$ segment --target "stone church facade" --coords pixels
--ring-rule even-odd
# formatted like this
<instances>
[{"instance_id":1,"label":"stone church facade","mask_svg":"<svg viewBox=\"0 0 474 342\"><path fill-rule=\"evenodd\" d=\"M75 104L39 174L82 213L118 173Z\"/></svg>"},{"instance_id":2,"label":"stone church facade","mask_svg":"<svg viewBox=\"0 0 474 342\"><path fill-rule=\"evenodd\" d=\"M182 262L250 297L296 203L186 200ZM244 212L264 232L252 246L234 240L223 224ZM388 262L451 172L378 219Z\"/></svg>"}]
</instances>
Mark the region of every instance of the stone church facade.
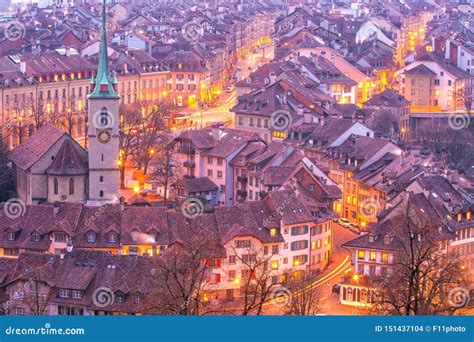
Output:
<instances>
[{"instance_id":1,"label":"stone church facade","mask_svg":"<svg viewBox=\"0 0 474 342\"><path fill-rule=\"evenodd\" d=\"M66 133L51 124L46 124L25 142L12 151L11 157L15 170L17 196L27 204L63 202L87 202L90 206L119 201L119 170L118 166L119 150L119 112L120 98L116 90L118 82L115 76L110 73L109 62L107 52L106 7L104 1L102 21L102 36L99 54L99 64L97 73L91 80L90 85L88 122L89 126L87 133L89 146L87 151Z\"/></svg>"}]
</instances>

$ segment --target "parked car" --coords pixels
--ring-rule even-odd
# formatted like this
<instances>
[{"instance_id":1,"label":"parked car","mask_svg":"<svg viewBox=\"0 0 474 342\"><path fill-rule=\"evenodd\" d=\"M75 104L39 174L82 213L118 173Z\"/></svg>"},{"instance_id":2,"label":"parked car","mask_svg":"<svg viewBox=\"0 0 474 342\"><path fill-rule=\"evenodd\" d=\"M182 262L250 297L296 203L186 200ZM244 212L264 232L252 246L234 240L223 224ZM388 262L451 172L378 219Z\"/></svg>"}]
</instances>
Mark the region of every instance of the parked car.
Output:
<instances>
[{"instance_id":1,"label":"parked car","mask_svg":"<svg viewBox=\"0 0 474 342\"><path fill-rule=\"evenodd\" d=\"M337 284L333 285L332 289L332 293L336 293L339 294L340 292L340 284Z\"/></svg>"},{"instance_id":2,"label":"parked car","mask_svg":"<svg viewBox=\"0 0 474 342\"><path fill-rule=\"evenodd\" d=\"M358 224L350 223L349 222L349 227L348 227L353 233L360 234L360 228Z\"/></svg>"},{"instance_id":3,"label":"parked car","mask_svg":"<svg viewBox=\"0 0 474 342\"><path fill-rule=\"evenodd\" d=\"M345 228L349 228L350 224L350 221L348 219L344 218L339 218L338 223L338 224Z\"/></svg>"}]
</instances>

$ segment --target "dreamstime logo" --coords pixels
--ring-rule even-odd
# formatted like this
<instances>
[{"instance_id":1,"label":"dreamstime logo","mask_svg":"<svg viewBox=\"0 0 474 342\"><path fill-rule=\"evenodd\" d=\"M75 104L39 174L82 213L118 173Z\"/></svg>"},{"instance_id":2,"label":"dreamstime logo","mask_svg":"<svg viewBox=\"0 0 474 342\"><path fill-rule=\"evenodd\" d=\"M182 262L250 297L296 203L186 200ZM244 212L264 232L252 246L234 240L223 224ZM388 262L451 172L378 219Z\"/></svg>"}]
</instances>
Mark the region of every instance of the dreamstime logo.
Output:
<instances>
[{"instance_id":1,"label":"dreamstime logo","mask_svg":"<svg viewBox=\"0 0 474 342\"><path fill-rule=\"evenodd\" d=\"M25 37L26 32L26 28L25 25L18 21L10 21L4 24L3 23L3 28L4 34L6 38L7 39L11 41L17 41Z\"/></svg>"},{"instance_id":2,"label":"dreamstime logo","mask_svg":"<svg viewBox=\"0 0 474 342\"><path fill-rule=\"evenodd\" d=\"M282 308L287 306L291 303L292 299L292 294L290 290L284 287L278 287L280 288L271 291L269 297L272 305Z\"/></svg>"},{"instance_id":3,"label":"dreamstime logo","mask_svg":"<svg viewBox=\"0 0 474 342\"><path fill-rule=\"evenodd\" d=\"M4 211L5 215L11 219L16 219L24 215L26 211L26 206L24 202L21 199L17 198L12 198L7 201L4 205Z\"/></svg>"},{"instance_id":4,"label":"dreamstime logo","mask_svg":"<svg viewBox=\"0 0 474 342\"><path fill-rule=\"evenodd\" d=\"M92 299L95 306L100 307L98 308L103 308L113 304L115 300L114 294L113 292L110 288L104 287L98 287L93 293Z\"/></svg>"},{"instance_id":5,"label":"dreamstime logo","mask_svg":"<svg viewBox=\"0 0 474 342\"><path fill-rule=\"evenodd\" d=\"M271 215L263 220L263 227L267 227L274 222L278 215L284 216L283 215L283 213L285 209L291 203L294 198L298 198L299 196L299 189L295 188L296 189L291 189L293 190L290 195L286 197L284 201L271 213Z\"/></svg>"},{"instance_id":6,"label":"dreamstime logo","mask_svg":"<svg viewBox=\"0 0 474 342\"><path fill-rule=\"evenodd\" d=\"M204 34L204 29L201 23L193 21L191 21L184 24L182 30L182 35L185 40L190 41L196 41L200 39Z\"/></svg>"},{"instance_id":7,"label":"dreamstime logo","mask_svg":"<svg viewBox=\"0 0 474 342\"><path fill-rule=\"evenodd\" d=\"M272 128L278 131L284 131L288 129L291 126L292 122L292 118L291 114L287 111L283 110L278 110L274 112L273 112L270 119L270 123Z\"/></svg>"},{"instance_id":8,"label":"dreamstime logo","mask_svg":"<svg viewBox=\"0 0 474 342\"><path fill-rule=\"evenodd\" d=\"M114 121L114 116L108 110L104 109L103 109L99 111L98 111L93 115L92 122L93 126L97 129L111 129L114 127L115 119Z\"/></svg>"},{"instance_id":9,"label":"dreamstime logo","mask_svg":"<svg viewBox=\"0 0 474 342\"><path fill-rule=\"evenodd\" d=\"M194 218L199 215L203 214L204 210L204 205L202 201L200 199L196 198L187 198L181 205L181 211L184 216L191 219Z\"/></svg>"},{"instance_id":10,"label":"dreamstime logo","mask_svg":"<svg viewBox=\"0 0 474 342\"><path fill-rule=\"evenodd\" d=\"M448 123L450 127L451 128L455 130L460 130L464 129L468 127L470 123L470 118L468 114L469 113L453 113L455 114L450 114L448 117Z\"/></svg>"},{"instance_id":11,"label":"dreamstime logo","mask_svg":"<svg viewBox=\"0 0 474 342\"><path fill-rule=\"evenodd\" d=\"M470 295L469 290L463 287L457 287L450 290L450 291L448 295L448 301L451 306L455 308L460 308L464 307L469 303L470 299Z\"/></svg>"},{"instance_id":12,"label":"dreamstime logo","mask_svg":"<svg viewBox=\"0 0 474 342\"><path fill-rule=\"evenodd\" d=\"M359 204L359 210L360 214L367 218L376 218L379 213L381 209L381 206L379 202L373 199L370 198L362 200Z\"/></svg>"},{"instance_id":13,"label":"dreamstime logo","mask_svg":"<svg viewBox=\"0 0 474 342\"><path fill-rule=\"evenodd\" d=\"M361 42L367 40L365 39L370 39L377 38L378 32L377 28L369 21L370 22L367 22L361 30L360 33L362 37L360 38Z\"/></svg>"}]
</instances>

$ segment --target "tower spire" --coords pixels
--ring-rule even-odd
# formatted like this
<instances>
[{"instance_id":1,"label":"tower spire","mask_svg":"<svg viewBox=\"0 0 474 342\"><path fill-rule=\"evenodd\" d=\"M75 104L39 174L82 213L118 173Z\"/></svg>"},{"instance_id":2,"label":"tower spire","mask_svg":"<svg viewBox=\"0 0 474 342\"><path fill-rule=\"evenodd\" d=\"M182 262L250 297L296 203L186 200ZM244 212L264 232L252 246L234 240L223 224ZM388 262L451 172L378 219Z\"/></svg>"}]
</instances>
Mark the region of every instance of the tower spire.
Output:
<instances>
[{"instance_id":1,"label":"tower spire","mask_svg":"<svg viewBox=\"0 0 474 342\"><path fill-rule=\"evenodd\" d=\"M109 65L108 51L107 42L107 34L106 11L106 0L103 0L102 7L102 19L101 40L99 54L99 63L96 78L92 78L91 82L93 85L93 90L90 97L94 98L113 97L118 97L114 86L115 86L113 78L111 76Z\"/></svg>"}]
</instances>

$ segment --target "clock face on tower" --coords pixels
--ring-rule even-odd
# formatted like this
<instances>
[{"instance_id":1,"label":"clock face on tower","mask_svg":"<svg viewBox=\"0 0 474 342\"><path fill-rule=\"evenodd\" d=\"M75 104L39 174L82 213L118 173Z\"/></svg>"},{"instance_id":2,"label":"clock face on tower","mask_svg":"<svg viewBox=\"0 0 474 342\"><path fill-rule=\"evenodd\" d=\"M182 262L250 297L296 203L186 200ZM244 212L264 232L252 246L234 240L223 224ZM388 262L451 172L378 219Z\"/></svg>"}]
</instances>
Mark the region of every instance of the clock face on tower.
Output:
<instances>
[{"instance_id":1,"label":"clock face on tower","mask_svg":"<svg viewBox=\"0 0 474 342\"><path fill-rule=\"evenodd\" d=\"M107 130L102 130L97 134L97 138L100 143L104 144L108 143L111 139L111 133Z\"/></svg>"}]
</instances>

